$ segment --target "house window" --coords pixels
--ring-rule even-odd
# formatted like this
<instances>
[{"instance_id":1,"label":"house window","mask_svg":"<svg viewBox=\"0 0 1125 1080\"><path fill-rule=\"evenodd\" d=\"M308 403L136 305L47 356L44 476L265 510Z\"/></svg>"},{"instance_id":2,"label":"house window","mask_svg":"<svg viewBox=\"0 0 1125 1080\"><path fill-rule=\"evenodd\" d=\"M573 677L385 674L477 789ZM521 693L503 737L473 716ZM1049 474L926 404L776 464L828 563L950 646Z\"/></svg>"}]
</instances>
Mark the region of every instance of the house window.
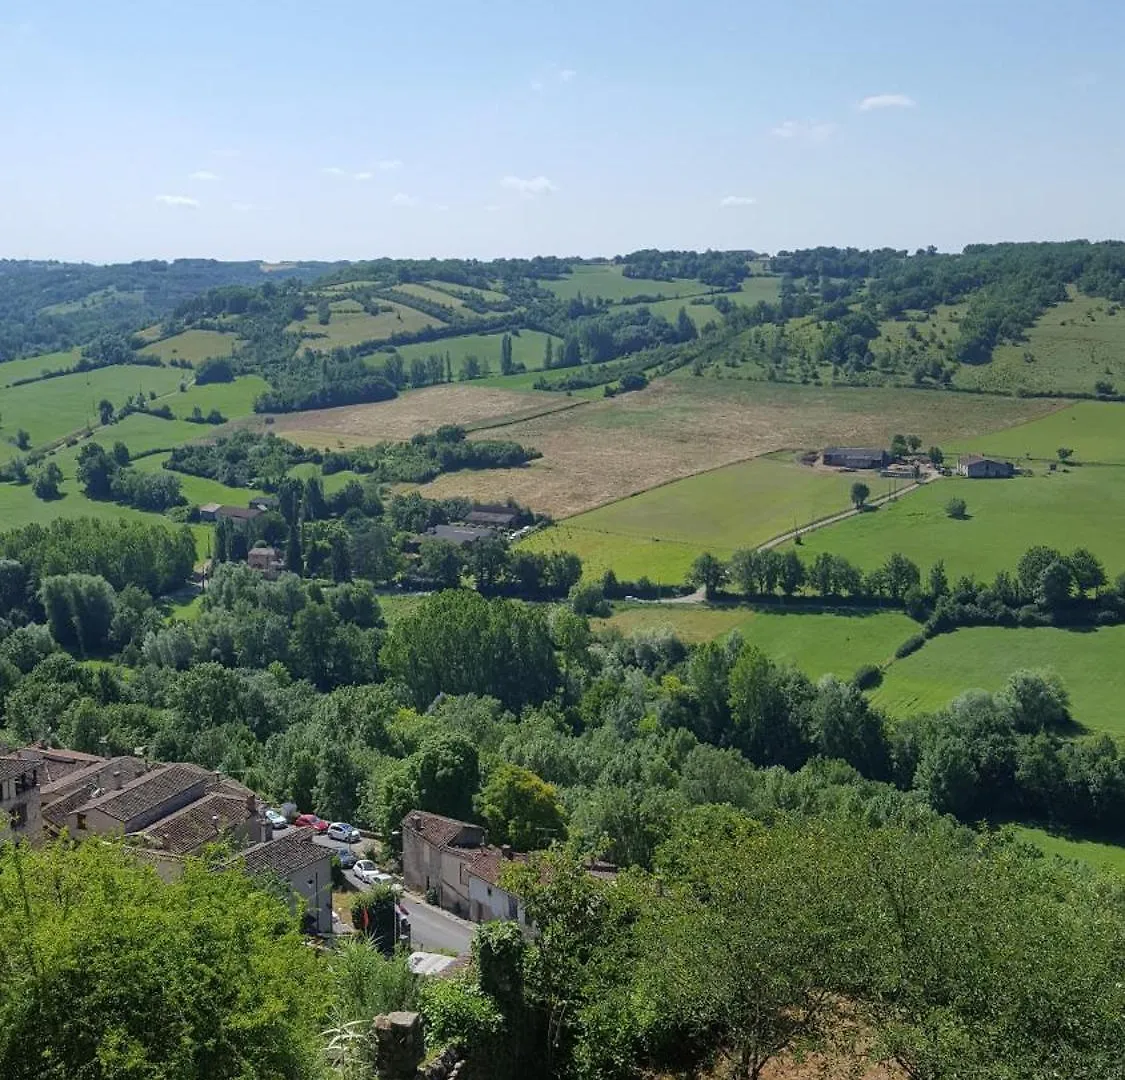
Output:
<instances>
[{"instance_id":1,"label":"house window","mask_svg":"<svg viewBox=\"0 0 1125 1080\"><path fill-rule=\"evenodd\" d=\"M26 803L21 803L14 807L10 815L10 823L13 828L20 828L26 825L27 821L27 807Z\"/></svg>"},{"instance_id":2,"label":"house window","mask_svg":"<svg viewBox=\"0 0 1125 1080\"><path fill-rule=\"evenodd\" d=\"M515 897L509 896L508 899L508 917L512 920L518 920L518 902Z\"/></svg>"},{"instance_id":3,"label":"house window","mask_svg":"<svg viewBox=\"0 0 1125 1080\"><path fill-rule=\"evenodd\" d=\"M84 831L87 827L86 816L83 812L76 815L77 821L77 830Z\"/></svg>"}]
</instances>

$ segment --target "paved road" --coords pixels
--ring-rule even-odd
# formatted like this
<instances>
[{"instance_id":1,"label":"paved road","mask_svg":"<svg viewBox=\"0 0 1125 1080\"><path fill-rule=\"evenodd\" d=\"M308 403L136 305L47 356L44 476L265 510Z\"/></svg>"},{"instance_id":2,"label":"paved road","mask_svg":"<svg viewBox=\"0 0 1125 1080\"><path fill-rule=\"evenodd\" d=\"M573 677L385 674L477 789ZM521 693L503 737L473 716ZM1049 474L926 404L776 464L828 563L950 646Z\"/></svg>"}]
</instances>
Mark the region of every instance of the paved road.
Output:
<instances>
[{"instance_id":1,"label":"paved road","mask_svg":"<svg viewBox=\"0 0 1125 1080\"><path fill-rule=\"evenodd\" d=\"M401 906L406 909L411 928L412 945L416 949L454 952L459 955L468 953L475 925L425 903L422 898L413 894L407 894L402 897ZM350 845L322 836L315 836L314 843L333 850L346 850ZM345 870L345 876L351 886L362 892L370 887L359 880L351 870ZM351 847L361 858L368 841L361 841Z\"/></svg>"}]
</instances>

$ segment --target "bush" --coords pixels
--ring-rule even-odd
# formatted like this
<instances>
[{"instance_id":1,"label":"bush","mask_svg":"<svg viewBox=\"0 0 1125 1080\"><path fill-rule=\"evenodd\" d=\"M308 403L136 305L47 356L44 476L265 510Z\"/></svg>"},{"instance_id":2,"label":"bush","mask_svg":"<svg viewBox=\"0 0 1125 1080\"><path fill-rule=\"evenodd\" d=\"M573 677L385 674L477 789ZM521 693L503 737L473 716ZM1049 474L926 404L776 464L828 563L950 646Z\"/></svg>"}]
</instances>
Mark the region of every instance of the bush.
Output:
<instances>
[{"instance_id":1,"label":"bush","mask_svg":"<svg viewBox=\"0 0 1125 1080\"><path fill-rule=\"evenodd\" d=\"M950 499L947 503L945 508L948 516L954 519L963 520L967 517L967 504L964 499L955 497Z\"/></svg>"},{"instance_id":2,"label":"bush","mask_svg":"<svg viewBox=\"0 0 1125 1080\"><path fill-rule=\"evenodd\" d=\"M492 1000L465 975L450 979L436 979L425 982L419 988L419 1007L425 1026L427 1049L431 1052L447 1046L457 1046L473 1057L480 1055L503 1030L503 1016Z\"/></svg>"},{"instance_id":3,"label":"bush","mask_svg":"<svg viewBox=\"0 0 1125 1080\"><path fill-rule=\"evenodd\" d=\"M872 664L867 664L860 667L853 677L853 685L860 690L870 690L880 685L883 680L883 672L879 666Z\"/></svg>"},{"instance_id":4,"label":"bush","mask_svg":"<svg viewBox=\"0 0 1125 1080\"><path fill-rule=\"evenodd\" d=\"M919 650L926 643L926 638L924 634L915 634L902 643L896 650L895 656L900 659L906 657Z\"/></svg>"}]
</instances>

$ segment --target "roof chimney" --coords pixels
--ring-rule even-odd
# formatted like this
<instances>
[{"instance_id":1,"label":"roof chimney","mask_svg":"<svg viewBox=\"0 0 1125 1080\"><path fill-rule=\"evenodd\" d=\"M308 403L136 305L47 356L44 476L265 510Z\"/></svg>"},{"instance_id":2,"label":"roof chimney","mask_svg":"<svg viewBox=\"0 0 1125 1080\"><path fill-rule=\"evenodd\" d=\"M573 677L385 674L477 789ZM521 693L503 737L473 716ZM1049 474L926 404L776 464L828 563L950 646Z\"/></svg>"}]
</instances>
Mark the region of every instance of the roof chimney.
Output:
<instances>
[{"instance_id":1,"label":"roof chimney","mask_svg":"<svg viewBox=\"0 0 1125 1080\"><path fill-rule=\"evenodd\" d=\"M113 786L115 790L121 790L122 787L121 772L118 768L112 771Z\"/></svg>"},{"instance_id":2,"label":"roof chimney","mask_svg":"<svg viewBox=\"0 0 1125 1080\"><path fill-rule=\"evenodd\" d=\"M421 814L414 814L412 818L412 825L415 830L421 831L423 824L423 819Z\"/></svg>"},{"instance_id":3,"label":"roof chimney","mask_svg":"<svg viewBox=\"0 0 1125 1080\"><path fill-rule=\"evenodd\" d=\"M500 847L501 855L503 859L510 860L512 859L512 850L511 845L505 844Z\"/></svg>"}]
</instances>

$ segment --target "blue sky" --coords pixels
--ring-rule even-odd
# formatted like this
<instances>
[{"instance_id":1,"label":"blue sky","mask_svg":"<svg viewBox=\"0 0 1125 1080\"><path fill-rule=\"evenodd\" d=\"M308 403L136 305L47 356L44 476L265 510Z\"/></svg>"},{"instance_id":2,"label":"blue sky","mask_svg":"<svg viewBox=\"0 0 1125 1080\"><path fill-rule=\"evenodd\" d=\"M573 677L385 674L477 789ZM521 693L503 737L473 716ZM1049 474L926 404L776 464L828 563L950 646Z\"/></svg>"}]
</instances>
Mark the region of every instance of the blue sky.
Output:
<instances>
[{"instance_id":1,"label":"blue sky","mask_svg":"<svg viewBox=\"0 0 1125 1080\"><path fill-rule=\"evenodd\" d=\"M634 2L352 2L101 0L4 0L0 5L0 256L109 261L182 255L266 259L450 255L611 254L643 247L780 249L825 244L956 249L975 240L1125 237L1125 4L999 0L876 3Z\"/></svg>"}]
</instances>

